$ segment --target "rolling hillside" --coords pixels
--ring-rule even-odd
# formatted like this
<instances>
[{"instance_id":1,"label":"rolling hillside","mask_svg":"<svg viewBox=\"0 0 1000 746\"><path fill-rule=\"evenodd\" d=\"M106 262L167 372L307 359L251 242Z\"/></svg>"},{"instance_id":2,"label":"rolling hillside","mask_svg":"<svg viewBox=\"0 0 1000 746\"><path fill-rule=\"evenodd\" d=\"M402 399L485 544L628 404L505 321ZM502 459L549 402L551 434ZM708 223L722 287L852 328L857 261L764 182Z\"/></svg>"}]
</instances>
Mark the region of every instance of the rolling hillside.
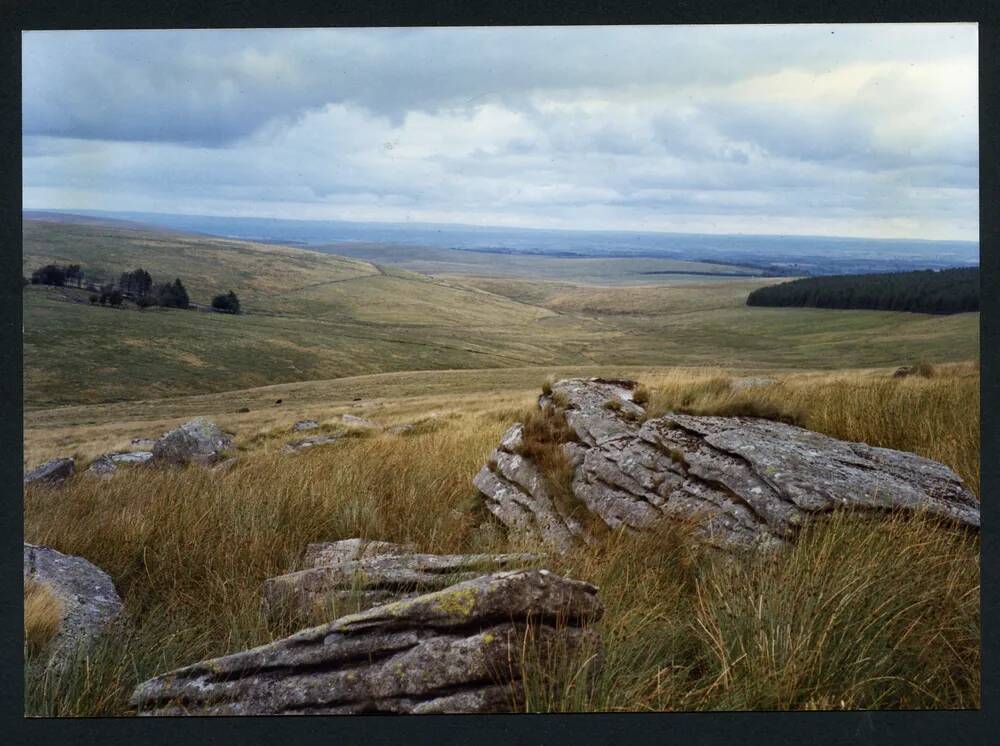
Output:
<instances>
[{"instance_id":1,"label":"rolling hillside","mask_svg":"<svg viewBox=\"0 0 1000 746\"><path fill-rule=\"evenodd\" d=\"M25 221L24 272L50 262L82 264L86 273L109 279L141 265L158 281L181 276L195 303L207 303L213 293L234 289L248 313L238 316L161 309L117 310L87 304L85 291L37 286L25 287L25 403L28 408L202 394L276 384L399 371L569 365L708 365L835 368L973 359L978 351L978 314L960 314L944 318L902 313L745 307L748 292L776 279L727 279L640 286L599 286L518 278L430 277L353 259L291 248L124 226Z\"/></svg>"}]
</instances>

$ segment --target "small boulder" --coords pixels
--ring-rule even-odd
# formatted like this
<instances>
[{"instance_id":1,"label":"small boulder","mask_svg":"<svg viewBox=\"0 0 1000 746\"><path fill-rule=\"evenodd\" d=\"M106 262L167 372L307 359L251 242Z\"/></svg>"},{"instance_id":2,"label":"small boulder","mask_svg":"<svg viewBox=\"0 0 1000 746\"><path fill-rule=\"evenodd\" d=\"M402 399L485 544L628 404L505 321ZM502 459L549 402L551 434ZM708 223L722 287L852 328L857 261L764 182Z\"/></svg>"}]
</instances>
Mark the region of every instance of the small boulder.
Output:
<instances>
[{"instance_id":1,"label":"small boulder","mask_svg":"<svg viewBox=\"0 0 1000 746\"><path fill-rule=\"evenodd\" d=\"M391 434L403 434L411 432L415 429L415 425L410 423L404 423L391 426L387 428L387 432Z\"/></svg>"},{"instance_id":2,"label":"small boulder","mask_svg":"<svg viewBox=\"0 0 1000 746\"><path fill-rule=\"evenodd\" d=\"M314 420L303 420L295 423L292 428L293 431L303 431L315 429L319 428L319 423Z\"/></svg>"},{"instance_id":3,"label":"small boulder","mask_svg":"<svg viewBox=\"0 0 1000 746\"><path fill-rule=\"evenodd\" d=\"M288 453L296 453L318 446L336 443L341 439L339 436L316 436L286 443L283 450Z\"/></svg>"},{"instance_id":4,"label":"small boulder","mask_svg":"<svg viewBox=\"0 0 1000 746\"><path fill-rule=\"evenodd\" d=\"M88 476L95 476L105 478L111 477L117 470L116 464L112 459L110 455L106 454L93 459L85 472Z\"/></svg>"},{"instance_id":5,"label":"small boulder","mask_svg":"<svg viewBox=\"0 0 1000 746\"><path fill-rule=\"evenodd\" d=\"M250 408L246 407L242 407L235 411L237 411L237 413L248 413L251 411Z\"/></svg>"},{"instance_id":6,"label":"small boulder","mask_svg":"<svg viewBox=\"0 0 1000 746\"><path fill-rule=\"evenodd\" d=\"M758 387L774 385L777 381L771 378L755 377L745 377L732 380L731 384L731 388L735 390L739 390Z\"/></svg>"},{"instance_id":7,"label":"small boulder","mask_svg":"<svg viewBox=\"0 0 1000 746\"><path fill-rule=\"evenodd\" d=\"M220 459L223 452L232 445L232 438L207 418L199 417L167 433L157 441L152 450L152 460L157 463L176 465L191 463L212 464Z\"/></svg>"},{"instance_id":8,"label":"small boulder","mask_svg":"<svg viewBox=\"0 0 1000 746\"><path fill-rule=\"evenodd\" d=\"M902 378L907 377L915 373L915 369L911 366L900 366L893 374L893 378Z\"/></svg>"},{"instance_id":9,"label":"small boulder","mask_svg":"<svg viewBox=\"0 0 1000 746\"><path fill-rule=\"evenodd\" d=\"M47 547L24 543L23 560L23 576L48 587L62 602L63 616L57 633L50 646L50 663L60 663L79 647L88 643L110 622L120 613L122 602L109 575L82 557L67 555Z\"/></svg>"},{"instance_id":10,"label":"small boulder","mask_svg":"<svg viewBox=\"0 0 1000 746\"><path fill-rule=\"evenodd\" d=\"M346 424L353 427L370 428L378 428L377 424L365 418L349 414L342 415L342 421Z\"/></svg>"},{"instance_id":11,"label":"small boulder","mask_svg":"<svg viewBox=\"0 0 1000 746\"><path fill-rule=\"evenodd\" d=\"M57 485L75 473L75 463L73 458L58 458L45 463L25 475L23 481L24 485L35 484Z\"/></svg>"}]
</instances>

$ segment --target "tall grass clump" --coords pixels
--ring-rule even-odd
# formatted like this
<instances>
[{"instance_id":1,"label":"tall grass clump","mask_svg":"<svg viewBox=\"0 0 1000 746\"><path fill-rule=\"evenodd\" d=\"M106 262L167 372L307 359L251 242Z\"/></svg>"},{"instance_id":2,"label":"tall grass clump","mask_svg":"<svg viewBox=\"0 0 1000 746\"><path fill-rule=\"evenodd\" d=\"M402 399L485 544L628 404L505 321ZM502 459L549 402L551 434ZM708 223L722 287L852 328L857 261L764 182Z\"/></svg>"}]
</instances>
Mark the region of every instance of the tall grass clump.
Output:
<instances>
[{"instance_id":1,"label":"tall grass clump","mask_svg":"<svg viewBox=\"0 0 1000 746\"><path fill-rule=\"evenodd\" d=\"M23 613L25 658L32 658L41 654L58 632L64 613L64 603L49 586L29 577L25 577L23 591Z\"/></svg>"},{"instance_id":2,"label":"tall grass clump","mask_svg":"<svg viewBox=\"0 0 1000 746\"><path fill-rule=\"evenodd\" d=\"M601 545L556 561L562 571L597 584L607 612L597 626L603 638L603 666L593 679L580 678L586 659L578 655L557 662L530 660L525 663L526 711L583 711L932 708L966 708L979 706L980 635L978 538L926 518L836 514L808 525L796 546L774 554L734 560L700 549L677 527L634 538L617 533Z\"/></svg>"}]
</instances>

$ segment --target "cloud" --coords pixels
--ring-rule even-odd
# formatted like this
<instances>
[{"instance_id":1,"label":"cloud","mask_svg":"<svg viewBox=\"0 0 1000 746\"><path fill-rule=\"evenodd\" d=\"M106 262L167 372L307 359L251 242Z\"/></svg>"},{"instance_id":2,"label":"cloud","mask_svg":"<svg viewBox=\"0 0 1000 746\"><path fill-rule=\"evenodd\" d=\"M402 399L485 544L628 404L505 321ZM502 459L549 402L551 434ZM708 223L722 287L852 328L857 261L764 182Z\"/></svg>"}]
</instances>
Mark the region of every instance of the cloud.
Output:
<instances>
[{"instance_id":1,"label":"cloud","mask_svg":"<svg viewBox=\"0 0 1000 746\"><path fill-rule=\"evenodd\" d=\"M978 130L976 29L967 23L933 25L284 30L113 32L27 32L24 37L24 192L26 206L204 212L373 220L427 220L563 227L731 230L969 238L978 234Z\"/></svg>"}]
</instances>

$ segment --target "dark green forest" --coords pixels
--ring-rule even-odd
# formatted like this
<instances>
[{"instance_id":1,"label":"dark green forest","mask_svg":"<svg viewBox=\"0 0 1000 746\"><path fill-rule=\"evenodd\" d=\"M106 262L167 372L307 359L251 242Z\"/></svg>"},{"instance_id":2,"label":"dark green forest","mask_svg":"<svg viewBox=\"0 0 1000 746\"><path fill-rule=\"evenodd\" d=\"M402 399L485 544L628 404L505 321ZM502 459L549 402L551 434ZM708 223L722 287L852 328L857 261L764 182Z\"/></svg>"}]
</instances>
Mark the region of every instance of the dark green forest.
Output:
<instances>
[{"instance_id":1,"label":"dark green forest","mask_svg":"<svg viewBox=\"0 0 1000 746\"><path fill-rule=\"evenodd\" d=\"M748 296L746 305L753 306L886 310L939 314L961 313L980 310L979 267L962 269L930 270L877 274L845 275L806 278L754 290Z\"/></svg>"}]
</instances>

